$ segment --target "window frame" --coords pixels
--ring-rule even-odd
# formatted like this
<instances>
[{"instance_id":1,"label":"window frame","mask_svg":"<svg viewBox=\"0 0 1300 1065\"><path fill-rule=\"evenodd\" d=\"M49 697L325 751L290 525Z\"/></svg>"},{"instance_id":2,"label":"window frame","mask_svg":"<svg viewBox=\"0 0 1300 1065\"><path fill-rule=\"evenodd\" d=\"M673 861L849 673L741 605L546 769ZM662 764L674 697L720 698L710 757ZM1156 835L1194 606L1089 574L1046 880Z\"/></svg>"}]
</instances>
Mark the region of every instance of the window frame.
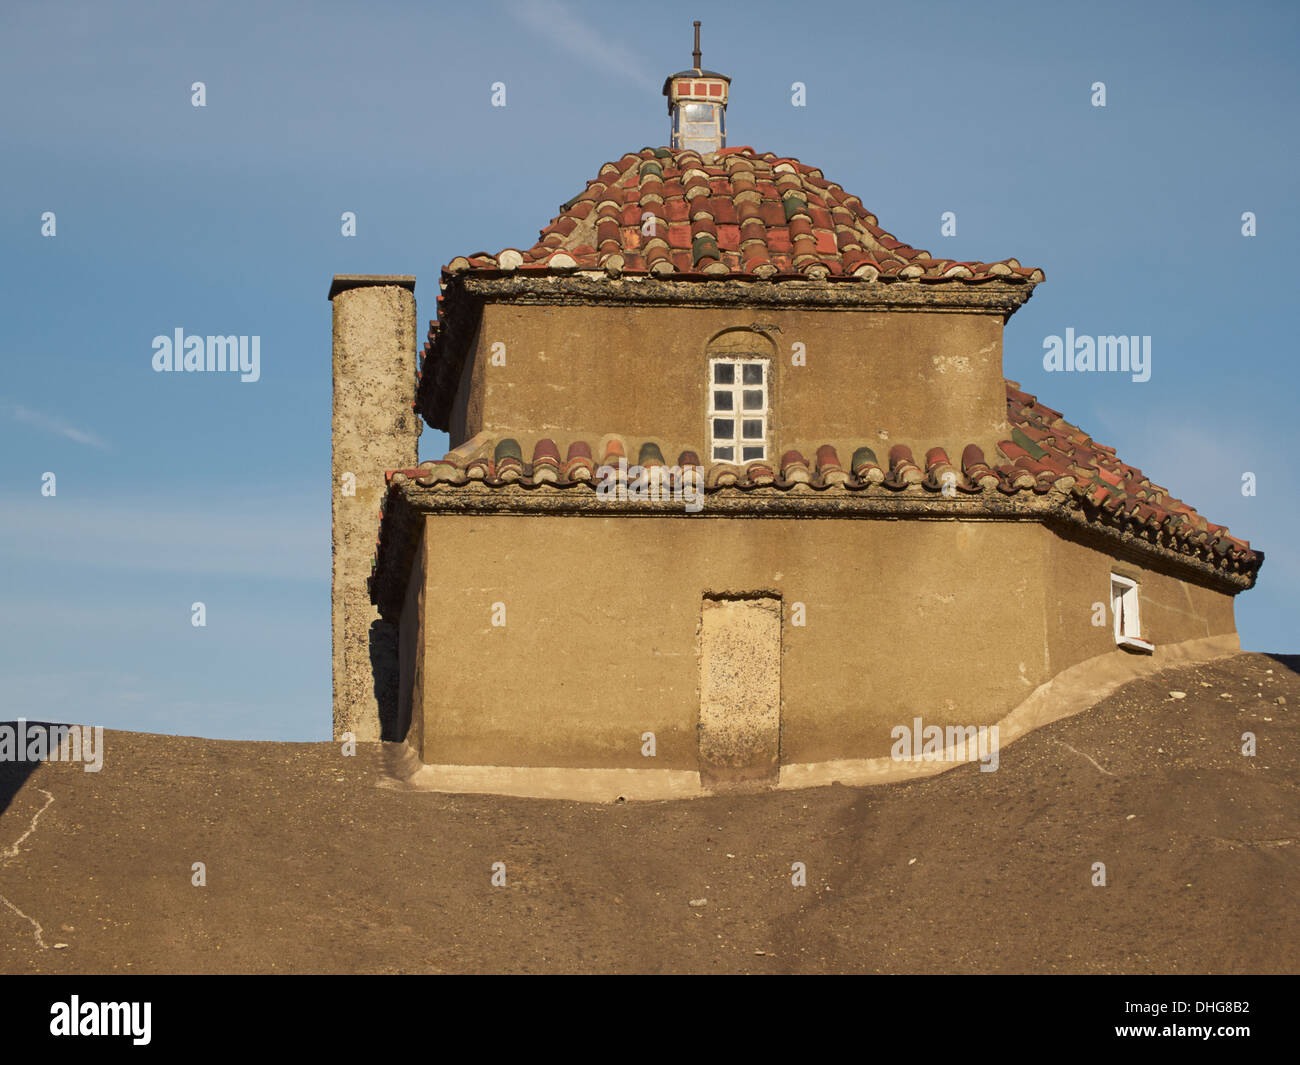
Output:
<instances>
[{"instance_id":1,"label":"window frame","mask_svg":"<svg viewBox=\"0 0 1300 1065\"><path fill-rule=\"evenodd\" d=\"M1112 572L1110 576L1110 602L1113 621L1113 634L1116 645L1126 649L1151 653L1155 646L1142 636L1140 602L1140 585L1138 581Z\"/></svg>"},{"instance_id":2,"label":"window frame","mask_svg":"<svg viewBox=\"0 0 1300 1065\"><path fill-rule=\"evenodd\" d=\"M708 375L707 426L708 454L710 463L725 462L740 466L755 462L771 462L771 398L772 394L771 359L766 357L747 357L740 355L719 355L709 357ZM735 422L733 436L720 440L714 433L714 418L728 418ZM747 365L762 366L762 382L758 385L744 383L742 368ZM732 385L721 385L716 382L718 365L730 365L737 368ZM763 405L757 410L746 411L744 407L744 391L761 391ZM744 421L748 420L761 420L761 437L748 439L744 438ZM717 392L727 392L732 396L733 406L732 410L721 410L715 406ZM729 459L716 457L715 452L720 446L733 448L733 457ZM762 449L759 457L743 458L745 447Z\"/></svg>"},{"instance_id":3,"label":"window frame","mask_svg":"<svg viewBox=\"0 0 1300 1065\"><path fill-rule=\"evenodd\" d=\"M679 148L697 148L708 152L726 145L725 107L721 100L679 99L673 110L673 146ZM699 119L691 118L689 110L691 106L712 108L709 118Z\"/></svg>"}]
</instances>

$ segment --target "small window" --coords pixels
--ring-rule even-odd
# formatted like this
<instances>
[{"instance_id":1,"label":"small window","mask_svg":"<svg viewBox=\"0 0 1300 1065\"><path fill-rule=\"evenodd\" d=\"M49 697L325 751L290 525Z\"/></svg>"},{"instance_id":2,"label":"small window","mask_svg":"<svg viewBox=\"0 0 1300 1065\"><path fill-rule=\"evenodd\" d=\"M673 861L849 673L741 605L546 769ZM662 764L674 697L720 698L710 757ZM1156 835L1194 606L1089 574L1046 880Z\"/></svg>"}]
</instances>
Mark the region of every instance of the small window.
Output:
<instances>
[{"instance_id":1,"label":"small window","mask_svg":"<svg viewBox=\"0 0 1300 1065\"><path fill-rule=\"evenodd\" d=\"M709 419L711 439L711 454L714 461L743 462L766 460L768 456L768 360L742 359L712 359L711 372Z\"/></svg>"},{"instance_id":2,"label":"small window","mask_svg":"<svg viewBox=\"0 0 1300 1065\"><path fill-rule=\"evenodd\" d=\"M1114 622L1114 633L1116 644L1127 649L1150 653L1154 645L1142 637L1138 582L1112 573L1111 578L1111 605Z\"/></svg>"}]
</instances>

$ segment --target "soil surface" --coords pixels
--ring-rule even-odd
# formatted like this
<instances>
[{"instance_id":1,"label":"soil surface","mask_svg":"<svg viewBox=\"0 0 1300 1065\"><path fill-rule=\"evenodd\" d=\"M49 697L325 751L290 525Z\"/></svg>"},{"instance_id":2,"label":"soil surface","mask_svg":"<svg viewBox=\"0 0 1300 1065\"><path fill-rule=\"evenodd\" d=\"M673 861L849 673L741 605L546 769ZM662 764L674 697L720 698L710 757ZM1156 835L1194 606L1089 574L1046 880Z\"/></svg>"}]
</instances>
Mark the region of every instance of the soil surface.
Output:
<instances>
[{"instance_id":1,"label":"soil surface","mask_svg":"<svg viewBox=\"0 0 1300 1065\"><path fill-rule=\"evenodd\" d=\"M373 743L344 758L337 744L240 743L108 731L102 772L67 763L0 764L0 971L12 973L405 972L948 972L1219 973L1300 971L1300 674L1300 656L1240 655L1205 666L1178 668L1129 684L1088 712L1048 726L1004 748L996 773L967 764L935 778L885 786L739 794L671 802L603 805L416 792L394 786L394 745ZM1255 757L1240 753L1247 730L1258 738ZM794 862L806 865L807 886L792 885ZM193 886L195 862L205 863L206 886ZM1106 886L1093 886L1095 862L1105 863ZM491 883L497 862L505 864L505 886Z\"/></svg>"}]
</instances>

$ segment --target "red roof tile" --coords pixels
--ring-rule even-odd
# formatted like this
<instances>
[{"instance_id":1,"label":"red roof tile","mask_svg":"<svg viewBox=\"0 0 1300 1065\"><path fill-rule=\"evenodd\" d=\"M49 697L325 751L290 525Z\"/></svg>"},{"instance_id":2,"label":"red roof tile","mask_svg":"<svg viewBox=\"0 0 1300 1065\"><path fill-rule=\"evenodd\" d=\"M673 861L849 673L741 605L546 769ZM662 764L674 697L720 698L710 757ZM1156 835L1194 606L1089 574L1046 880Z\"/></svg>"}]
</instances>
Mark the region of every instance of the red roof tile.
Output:
<instances>
[{"instance_id":1,"label":"red roof tile","mask_svg":"<svg viewBox=\"0 0 1300 1065\"><path fill-rule=\"evenodd\" d=\"M689 248L700 233L719 234L721 254L708 276L786 278L826 275L864 281L884 279L977 282L999 280L1032 284L1043 280L1042 270L1022 267L1014 258L995 262L952 262L912 248L883 230L858 199L824 178L819 170L796 161L744 147L702 157L695 151L647 148L601 167L599 177L565 205L519 262L483 253L452 259L445 272L508 272L532 267L567 272L577 269L632 274L647 272L649 263L633 263L628 253L645 245L639 229L645 211L665 224L667 242L675 249ZM594 243L589 231L593 220L608 217L623 224L616 234L602 227ZM705 276L675 256L650 256L671 263L671 273ZM727 226L742 225L740 240L756 240L762 243L743 250Z\"/></svg>"},{"instance_id":2,"label":"red roof tile","mask_svg":"<svg viewBox=\"0 0 1300 1065\"><path fill-rule=\"evenodd\" d=\"M819 490L957 495L996 492L1009 498L1024 493L1041 496L1054 491L1062 506L1087 523L1106 527L1215 569L1242 586L1253 584L1264 555L1206 519L1135 469L1115 458L1114 448L1101 445L1013 383L1007 382L1007 413L1012 439L998 443L1003 462L992 461L973 443L962 448L959 469L943 446L926 449L923 468L907 445L894 444L882 462L870 446L857 447L847 468L832 444L819 446L812 464L798 451L786 451L779 462L755 462L744 465L716 462L704 467L703 484L706 493L728 489L787 491L801 484ZM603 448L581 440L570 442L562 469L556 442L545 438L535 446L531 463L523 462L517 441L478 438L449 453L443 460L388 474L391 492L407 481L453 488L477 481L488 488L508 485L569 487L594 484L600 470L591 457L602 453L602 464L613 464L628 454L622 439L612 435ZM700 466L694 451L682 451L677 466ZM662 456L658 444L646 443L638 454Z\"/></svg>"}]
</instances>

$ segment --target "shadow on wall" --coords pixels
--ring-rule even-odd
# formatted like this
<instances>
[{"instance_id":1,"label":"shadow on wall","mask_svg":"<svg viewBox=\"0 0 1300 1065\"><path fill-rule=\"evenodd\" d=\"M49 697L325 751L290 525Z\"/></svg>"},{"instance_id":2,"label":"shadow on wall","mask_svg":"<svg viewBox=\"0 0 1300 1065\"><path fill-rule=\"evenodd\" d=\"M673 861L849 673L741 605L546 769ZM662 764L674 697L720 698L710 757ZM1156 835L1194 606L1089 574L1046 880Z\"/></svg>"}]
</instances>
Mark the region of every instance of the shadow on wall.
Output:
<instances>
[{"instance_id":1,"label":"shadow on wall","mask_svg":"<svg viewBox=\"0 0 1300 1065\"><path fill-rule=\"evenodd\" d=\"M25 751L15 751L11 758L6 750L3 760L0 760L0 816L4 813L28 779L43 762L39 759L32 761L27 760ZM28 729L37 728L48 729L54 727L56 723L48 722L26 721ZM17 732L17 721L0 721L0 728L12 729Z\"/></svg>"},{"instance_id":2,"label":"shadow on wall","mask_svg":"<svg viewBox=\"0 0 1300 1065\"><path fill-rule=\"evenodd\" d=\"M408 722L402 722L399 710L399 668L397 628L394 624L376 619L371 626L369 635L370 659L380 723L380 739L386 741L400 741L404 739Z\"/></svg>"}]
</instances>

